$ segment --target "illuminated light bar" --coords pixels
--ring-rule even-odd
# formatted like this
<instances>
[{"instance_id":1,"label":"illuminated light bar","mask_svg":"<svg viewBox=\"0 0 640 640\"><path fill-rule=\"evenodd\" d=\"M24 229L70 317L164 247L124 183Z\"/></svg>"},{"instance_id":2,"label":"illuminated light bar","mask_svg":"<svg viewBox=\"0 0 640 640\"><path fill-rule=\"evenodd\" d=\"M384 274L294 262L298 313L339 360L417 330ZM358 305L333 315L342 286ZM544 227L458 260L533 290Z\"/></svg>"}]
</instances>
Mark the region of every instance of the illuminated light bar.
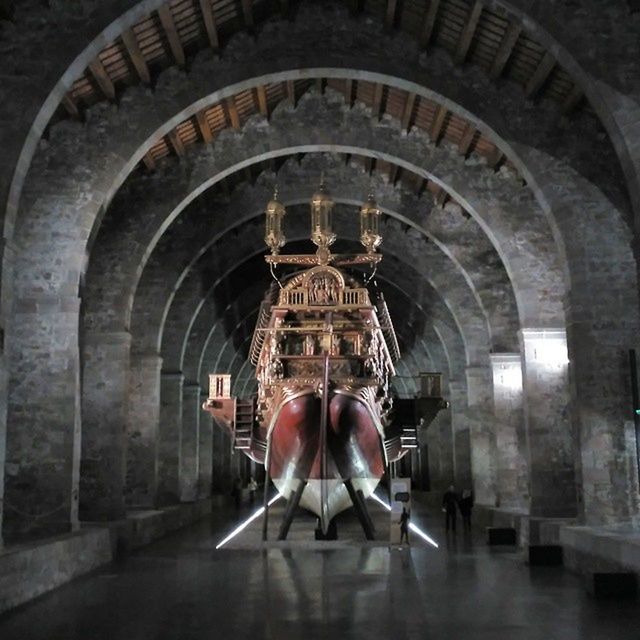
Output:
<instances>
[{"instance_id":1,"label":"illuminated light bar","mask_svg":"<svg viewBox=\"0 0 640 640\"><path fill-rule=\"evenodd\" d=\"M421 538L436 548L439 548L439 545L434 540L418 527L414 523L409 523L409 529L415 533ZM384 507L387 511L391 511L391 507L374 493L372 493L371 497Z\"/></svg>"},{"instance_id":2,"label":"illuminated light bar","mask_svg":"<svg viewBox=\"0 0 640 640\"><path fill-rule=\"evenodd\" d=\"M246 520L243 522L227 536L220 542L215 546L216 550L219 549L228 542L241 532L252 522L265 512L265 506L261 507L253 514ZM268 503L269 507L282 497L278 492Z\"/></svg>"}]
</instances>

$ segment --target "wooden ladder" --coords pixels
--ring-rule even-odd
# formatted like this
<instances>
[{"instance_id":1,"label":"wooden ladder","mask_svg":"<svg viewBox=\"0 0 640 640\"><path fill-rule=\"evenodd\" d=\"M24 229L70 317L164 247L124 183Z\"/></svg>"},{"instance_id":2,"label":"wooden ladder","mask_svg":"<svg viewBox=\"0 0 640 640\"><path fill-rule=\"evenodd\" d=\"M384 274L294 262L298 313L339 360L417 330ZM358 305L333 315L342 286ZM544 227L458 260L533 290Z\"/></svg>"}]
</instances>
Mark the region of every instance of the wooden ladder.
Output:
<instances>
[{"instance_id":1,"label":"wooden ladder","mask_svg":"<svg viewBox=\"0 0 640 640\"><path fill-rule=\"evenodd\" d=\"M250 449L251 447L254 419L254 403L253 399L244 400L238 399L236 405L236 411L233 446L233 450L241 450L245 451Z\"/></svg>"}]
</instances>

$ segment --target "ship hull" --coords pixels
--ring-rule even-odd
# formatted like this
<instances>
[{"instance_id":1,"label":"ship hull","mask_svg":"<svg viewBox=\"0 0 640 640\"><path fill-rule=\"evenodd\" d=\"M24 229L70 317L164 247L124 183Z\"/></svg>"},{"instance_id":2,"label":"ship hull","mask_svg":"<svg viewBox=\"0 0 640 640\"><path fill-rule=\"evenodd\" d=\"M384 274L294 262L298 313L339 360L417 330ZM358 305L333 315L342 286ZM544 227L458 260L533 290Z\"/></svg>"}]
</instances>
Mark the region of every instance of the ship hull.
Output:
<instances>
[{"instance_id":1,"label":"ship hull","mask_svg":"<svg viewBox=\"0 0 640 640\"><path fill-rule=\"evenodd\" d=\"M338 389L329 392L326 432L326 453L323 453L321 433L322 412L321 399L310 389L283 403L276 412L270 435L268 463L270 474L278 491L287 499L299 487L301 481L307 482L299 504L328 522L338 513L350 507L352 503L344 483L351 480L355 491L361 490L365 499L374 491L384 472L385 464L380 425L374 409L359 394ZM326 454L326 465L322 464Z\"/></svg>"}]
</instances>

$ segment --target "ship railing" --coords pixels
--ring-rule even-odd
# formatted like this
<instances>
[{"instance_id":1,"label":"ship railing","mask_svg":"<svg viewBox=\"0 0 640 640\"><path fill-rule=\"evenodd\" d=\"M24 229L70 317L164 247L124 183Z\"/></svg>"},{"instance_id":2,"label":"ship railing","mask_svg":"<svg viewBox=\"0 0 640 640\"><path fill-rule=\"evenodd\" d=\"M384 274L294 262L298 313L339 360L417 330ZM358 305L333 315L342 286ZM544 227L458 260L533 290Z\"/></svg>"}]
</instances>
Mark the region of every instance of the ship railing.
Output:
<instances>
[{"instance_id":1,"label":"ship railing","mask_svg":"<svg viewBox=\"0 0 640 640\"><path fill-rule=\"evenodd\" d=\"M268 325L270 320L271 302L265 299L261 304L255 330L253 334L252 340L249 353L249 360L253 366L257 366L266 334L264 330Z\"/></svg>"},{"instance_id":2,"label":"ship railing","mask_svg":"<svg viewBox=\"0 0 640 640\"><path fill-rule=\"evenodd\" d=\"M371 306L367 289L363 288L347 288L339 292L337 302L310 300L307 288L296 288L298 289L284 290L280 291L279 305L293 308L300 307L328 306L341 307L354 307Z\"/></svg>"},{"instance_id":3,"label":"ship railing","mask_svg":"<svg viewBox=\"0 0 640 640\"><path fill-rule=\"evenodd\" d=\"M380 295L377 304L378 317L388 350L393 362L397 362L400 358L400 350L395 331L386 303L382 295Z\"/></svg>"}]
</instances>

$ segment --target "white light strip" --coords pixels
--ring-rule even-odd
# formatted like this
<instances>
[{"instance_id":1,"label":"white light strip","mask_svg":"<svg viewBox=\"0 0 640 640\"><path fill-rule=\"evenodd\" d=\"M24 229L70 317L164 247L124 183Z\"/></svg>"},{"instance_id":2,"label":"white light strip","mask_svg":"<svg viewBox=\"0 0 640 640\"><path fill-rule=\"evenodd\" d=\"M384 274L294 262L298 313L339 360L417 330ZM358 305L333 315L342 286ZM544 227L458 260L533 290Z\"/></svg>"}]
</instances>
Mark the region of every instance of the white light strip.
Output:
<instances>
[{"instance_id":1,"label":"white light strip","mask_svg":"<svg viewBox=\"0 0 640 640\"><path fill-rule=\"evenodd\" d=\"M220 542L216 545L215 549L219 549L247 527L247 526L265 512L265 506L261 507L253 514L246 520L242 523ZM269 507L282 497L278 492L268 503Z\"/></svg>"},{"instance_id":2,"label":"white light strip","mask_svg":"<svg viewBox=\"0 0 640 640\"><path fill-rule=\"evenodd\" d=\"M409 529L415 533L424 540L436 548L439 548L439 545L429 536L414 524L409 522ZM374 493L372 493L371 497L384 507L386 510L391 511L391 507L387 503L382 500Z\"/></svg>"}]
</instances>

